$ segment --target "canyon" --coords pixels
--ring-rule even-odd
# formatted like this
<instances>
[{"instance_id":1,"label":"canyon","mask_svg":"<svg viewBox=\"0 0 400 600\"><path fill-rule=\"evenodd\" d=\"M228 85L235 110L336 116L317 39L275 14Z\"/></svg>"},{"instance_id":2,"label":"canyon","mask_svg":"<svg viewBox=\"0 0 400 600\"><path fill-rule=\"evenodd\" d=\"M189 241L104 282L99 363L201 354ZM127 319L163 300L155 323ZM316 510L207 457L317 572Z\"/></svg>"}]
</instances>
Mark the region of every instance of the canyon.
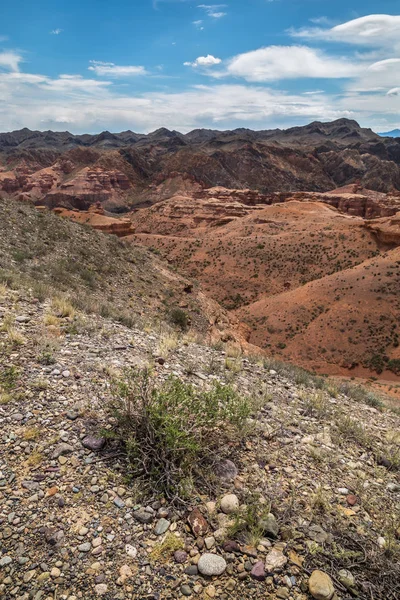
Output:
<instances>
[{"instance_id":1,"label":"canyon","mask_svg":"<svg viewBox=\"0 0 400 600\"><path fill-rule=\"evenodd\" d=\"M243 129L230 132L197 130L184 135L164 129L145 135L131 133L74 136L66 133L20 131L0 135L0 192L3 197L35 205L40 211L51 210L61 216L124 239L128 244L146 246L183 276L199 284L205 296L220 304L242 344L320 373L346 376L358 373L393 381L400 379L400 356L398 327L400 316L400 144L397 138L382 138L351 120L342 119L329 123L316 123L292 129L255 132Z\"/></svg>"}]
</instances>

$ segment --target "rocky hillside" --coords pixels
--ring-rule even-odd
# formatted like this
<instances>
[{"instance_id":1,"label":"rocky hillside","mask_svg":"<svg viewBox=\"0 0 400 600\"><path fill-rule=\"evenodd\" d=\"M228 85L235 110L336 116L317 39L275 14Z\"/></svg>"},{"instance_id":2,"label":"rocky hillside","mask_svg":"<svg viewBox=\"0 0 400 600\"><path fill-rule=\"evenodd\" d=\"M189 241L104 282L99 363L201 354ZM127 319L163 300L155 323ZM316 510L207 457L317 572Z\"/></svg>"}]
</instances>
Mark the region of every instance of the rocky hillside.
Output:
<instances>
[{"instance_id":1,"label":"rocky hillside","mask_svg":"<svg viewBox=\"0 0 400 600\"><path fill-rule=\"evenodd\" d=\"M385 600L398 598L400 589L400 520L400 461L399 416L383 408L373 393L315 378L300 370L257 357L243 357L229 345L216 348L196 344L192 335L179 336L156 329L129 328L109 317L77 311L64 297L38 297L37 291L17 287L0 286L0 527L0 595L6 600L14 598L85 598L168 600L185 598L213 599L348 600L353 597ZM241 435L221 444L209 460L214 474L208 485L196 491L183 503L170 502L156 491L144 496L142 487L133 476L125 450L109 437L114 422L108 409L115 379L123 376L124 369L135 369L150 365L153 383L162 389L171 376L191 386L200 395L220 384L251 400L254 412ZM119 247L116 240L102 242L113 245L114 253ZM99 234L84 232L99 241Z\"/></svg>"},{"instance_id":2,"label":"rocky hillside","mask_svg":"<svg viewBox=\"0 0 400 600\"><path fill-rule=\"evenodd\" d=\"M235 189L253 189L262 192L291 192L301 190L324 192L359 181L369 189L385 192L400 188L400 139L381 137L369 130L360 128L355 121L342 119L329 123L316 123L286 130L254 131L243 129L225 132L204 130L197 130L184 135L178 132L161 129L145 136L128 131L118 134L83 135L75 136L66 132L35 132L25 129L15 132L0 134L0 192L9 197L31 200L39 205L84 210L99 202L107 210L118 212L171 196L179 191L189 192L217 186Z\"/></svg>"},{"instance_id":3,"label":"rocky hillside","mask_svg":"<svg viewBox=\"0 0 400 600\"><path fill-rule=\"evenodd\" d=\"M235 323L218 304L206 296L188 280L172 271L151 252L131 244L126 244L114 236L102 234L83 224L78 224L47 211L38 211L31 205L0 198L0 280L10 285L23 285L32 288L39 298L51 291L67 295L74 306L88 312L112 316L121 322L129 325L140 324L144 327L148 321L168 322L181 312L183 317L199 334L212 340L236 338L234 327Z\"/></svg>"}]
</instances>

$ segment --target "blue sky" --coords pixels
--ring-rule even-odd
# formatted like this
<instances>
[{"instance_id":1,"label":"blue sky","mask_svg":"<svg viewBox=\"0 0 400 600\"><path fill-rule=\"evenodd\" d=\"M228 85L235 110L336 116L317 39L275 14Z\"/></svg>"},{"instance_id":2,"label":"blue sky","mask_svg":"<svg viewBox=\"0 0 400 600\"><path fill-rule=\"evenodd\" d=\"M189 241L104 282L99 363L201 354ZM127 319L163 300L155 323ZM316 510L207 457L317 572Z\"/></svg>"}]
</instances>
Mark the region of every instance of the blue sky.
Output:
<instances>
[{"instance_id":1,"label":"blue sky","mask_svg":"<svg viewBox=\"0 0 400 600\"><path fill-rule=\"evenodd\" d=\"M162 126L185 131L198 127L225 129L236 127L267 128L292 126L312 121L349 117L378 131L400 127L400 13L398 0L375 1L277 0L228 0L217 3L186 0L97 0L35 0L13 0L0 6L0 131L8 131L26 126L35 129L69 130L73 133L130 130L147 132Z\"/></svg>"}]
</instances>

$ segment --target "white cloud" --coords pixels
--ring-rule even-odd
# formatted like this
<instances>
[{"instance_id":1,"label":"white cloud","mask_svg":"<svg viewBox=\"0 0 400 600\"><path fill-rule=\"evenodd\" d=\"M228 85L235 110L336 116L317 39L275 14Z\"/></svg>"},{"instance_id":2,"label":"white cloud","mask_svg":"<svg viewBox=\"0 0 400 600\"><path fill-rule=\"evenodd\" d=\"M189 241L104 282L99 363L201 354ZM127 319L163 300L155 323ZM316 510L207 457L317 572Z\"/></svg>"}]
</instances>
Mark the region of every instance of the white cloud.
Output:
<instances>
[{"instance_id":1,"label":"white cloud","mask_svg":"<svg viewBox=\"0 0 400 600\"><path fill-rule=\"evenodd\" d=\"M0 69L3 68L13 71L18 72L19 68L19 65L23 60L21 55L13 51L4 52L0 53Z\"/></svg>"},{"instance_id":2,"label":"white cloud","mask_svg":"<svg viewBox=\"0 0 400 600\"><path fill-rule=\"evenodd\" d=\"M336 58L325 55L322 51L304 46L271 46L238 55L229 61L227 69L228 74L254 82L265 82L285 79L308 78L348 78L357 75L360 71L359 65L355 64L344 58Z\"/></svg>"},{"instance_id":3,"label":"white cloud","mask_svg":"<svg viewBox=\"0 0 400 600\"><path fill-rule=\"evenodd\" d=\"M110 62L104 62L91 60L93 61L90 61L91 65L87 69L96 73L96 75L102 76L115 77L128 77L133 76L144 75L147 73L146 69L142 66L120 66Z\"/></svg>"},{"instance_id":4,"label":"white cloud","mask_svg":"<svg viewBox=\"0 0 400 600\"><path fill-rule=\"evenodd\" d=\"M222 62L220 58L217 58L209 54L207 56L203 56L199 57L193 62L185 62L184 65L186 66L190 66L195 68L200 67L209 67L220 64Z\"/></svg>"},{"instance_id":5,"label":"white cloud","mask_svg":"<svg viewBox=\"0 0 400 600\"><path fill-rule=\"evenodd\" d=\"M388 91L400 82L400 58L391 58L375 62L373 64L366 66L360 74L360 76L350 83L347 87L348 90L363 92L386 92Z\"/></svg>"},{"instance_id":6,"label":"white cloud","mask_svg":"<svg viewBox=\"0 0 400 600\"><path fill-rule=\"evenodd\" d=\"M196 28L200 30L204 30L203 24L203 20L199 19L192 22L192 23Z\"/></svg>"},{"instance_id":7,"label":"white cloud","mask_svg":"<svg viewBox=\"0 0 400 600\"><path fill-rule=\"evenodd\" d=\"M64 31L60 28L57 28L55 29L50 31L50 34L54 35L58 35Z\"/></svg>"},{"instance_id":8,"label":"white cloud","mask_svg":"<svg viewBox=\"0 0 400 600\"><path fill-rule=\"evenodd\" d=\"M376 14L362 17L340 24L330 28L305 28L298 30L290 30L289 33L294 37L299 37L309 39L322 40L360 45L366 45L378 47L400 47L400 16L394 15Z\"/></svg>"},{"instance_id":9,"label":"white cloud","mask_svg":"<svg viewBox=\"0 0 400 600\"><path fill-rule=\"evenodd\" d=\"M210 17L217 19L224 17L227 13L221 10L221 9L226 8L227 4L218 4L210 5L200 4L202 5L198 5L198 8L205 10L206 14Z\"/></svg>"},{"instance_id":10,"label":"white cloud","mask_svg":"<svg viewBox=\"0 0 400 600\"><path fill-rule=\"evenodd\" d=\"M300 94L292 94L252 85L221 85L197 86L175 93L163 91L138 94L119 93L113 83L108 81L86 79L75 75L64 75L53 79L46 76L20 73L0 73L0 131L29 127L35 129L69 129L74 132L84 132L132 128L138 131L150 131L162 126L186 131L199 127L220 127L225 128L243 125L262 128L278 124L282 126L299 123L299 120L328 119L351 115L348 109L335 110L331 98L324 95L306 97Z\"/></svg>"},{"instance_id":11,"label":"white cloud","mask_svg":"<svg viewBox=\"0 0 400 600\"><path fill-rule=\"evenodd\" d=\"M63 74L56 79L46 78L45 84L46 88L50 90L68 93L68 92L81 91L89 94L111 85L111 82L105 81L100 81L92 79L86 79L79 75L73 75Z\"/></svg>"}]
</instances>

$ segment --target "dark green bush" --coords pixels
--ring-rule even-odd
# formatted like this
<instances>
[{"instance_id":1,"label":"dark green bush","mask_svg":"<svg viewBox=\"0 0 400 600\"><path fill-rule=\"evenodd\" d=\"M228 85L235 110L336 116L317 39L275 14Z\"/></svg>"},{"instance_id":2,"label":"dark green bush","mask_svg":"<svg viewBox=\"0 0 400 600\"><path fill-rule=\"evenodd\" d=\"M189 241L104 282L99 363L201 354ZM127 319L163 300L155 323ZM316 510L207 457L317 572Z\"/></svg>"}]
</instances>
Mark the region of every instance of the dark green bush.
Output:
<instances>
[{"instance_id":1,"label":"dark green bush","mask_svg":"<svg viewBox=\"0 0 400 600\"><path fill-rule=\"evenodd\" d=\"M183 330L187 329L189 324L189 320L188 316L186 312L179 308L175 308L170 311L169 316L171 323Z\"/></svg>"}]
</instances>

